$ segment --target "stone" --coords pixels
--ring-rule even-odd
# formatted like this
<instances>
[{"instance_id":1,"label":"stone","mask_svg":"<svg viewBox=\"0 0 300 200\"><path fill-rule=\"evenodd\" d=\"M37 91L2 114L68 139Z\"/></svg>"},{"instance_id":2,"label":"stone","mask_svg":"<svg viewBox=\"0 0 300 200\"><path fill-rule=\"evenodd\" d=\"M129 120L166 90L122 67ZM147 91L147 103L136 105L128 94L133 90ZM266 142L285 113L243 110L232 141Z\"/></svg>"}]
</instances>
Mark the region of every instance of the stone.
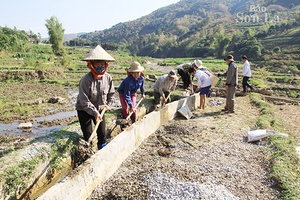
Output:
<instances>
[{"instance_id":1,"label":"stone","mask_svg":"<svg viewBox=\"0 0 300 200\"><path fill-rule=\"evenodd\" d=\"M26 122L28 123L20 123L18 127L20 129L31 129L33 125L32 124L31 122Z\"/></svg>"}]
</instances>

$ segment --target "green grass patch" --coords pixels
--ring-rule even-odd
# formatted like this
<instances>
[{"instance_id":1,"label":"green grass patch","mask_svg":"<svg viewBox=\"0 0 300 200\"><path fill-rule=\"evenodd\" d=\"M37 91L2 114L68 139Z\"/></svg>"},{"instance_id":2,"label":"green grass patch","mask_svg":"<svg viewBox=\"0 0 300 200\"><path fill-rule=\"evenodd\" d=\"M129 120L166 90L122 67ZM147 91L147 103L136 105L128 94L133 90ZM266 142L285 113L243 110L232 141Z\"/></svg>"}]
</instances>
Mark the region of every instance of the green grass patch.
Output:
<instances>
[{"instance_id":1,"label":"green grass patch","mask_svg":"<svg viewBox=\"0 0 300 200\"><path fill-rule=\"evenodd\" d=\"M279 136L272 136L268 138L270 145L270 150L272 155L271 160L270 172L269 177L274 180L277 184L277 188L280 192L281 199L300 199L300 190L299 192L300 184L300 161L299 156L296 152L295 139L291 136L287 138ZM274 128L275 129L280 129L280 124L276 118L273 110L270 104L263 100L262 95L253 93L251 93L250 97L251 101L256 107L260 109L261 114L257 122L257 126L262 129Z\"/></svg>"},{"instance_id":2,"label":"green grass patch","mask_svg":"<svg viewBox=\"0 0 300 200\"><path fill-rule=\"evenodd\" d=\"M271 127L276 128L277 124L277 120L276 120L274 115L274 111L268 102L263 99L263 96L257 93L251 93L250 98L251 102L257 107L259 108L261 113L260 117L259 117L256 126L263 129L267 129Z\"/></svg>"},{"instance_id":3,"label":"green grass patch","mask_svg":"<svg viewBox=\"0 0 300 200\"><path fill-rule=\"evenodd\" d=\"M272 156L271 161L272 165L271 168L270 177L277 182L277 186L282 190L280 195L281 199L290 199L296 200L300 199L300 162L299 155L295 151L296 146L295 141L292 137L287 138L278 136L273 136L269 138L272 149Z\"/></svg>"},{"instance_id":4,"label":"green grass patch","mask_svg":"<svg viewBox=\"0 0 300 200\"><path fill-rule=\"evenodd\" d=\"M76 133L63 130L61 130L50 134L46 136L38 137L34 139L30 142L32 144L36 142L40 142L41 140L45 139L52 144L50 150L46 148L42 148L34 155L23 160L19 163L6 169L4 173L0 175L1 180L4 182L3 187L5 194L9 196L15 196L16 192L26 189L28 187L32 178L38 165L45 160L49 160L51 165L50 168L55 169L60 169L64 168L66 164L64 161L65 158L69 157L71 149L78 147L78 141L81 136Z\"/></svg>"}]
</instances>

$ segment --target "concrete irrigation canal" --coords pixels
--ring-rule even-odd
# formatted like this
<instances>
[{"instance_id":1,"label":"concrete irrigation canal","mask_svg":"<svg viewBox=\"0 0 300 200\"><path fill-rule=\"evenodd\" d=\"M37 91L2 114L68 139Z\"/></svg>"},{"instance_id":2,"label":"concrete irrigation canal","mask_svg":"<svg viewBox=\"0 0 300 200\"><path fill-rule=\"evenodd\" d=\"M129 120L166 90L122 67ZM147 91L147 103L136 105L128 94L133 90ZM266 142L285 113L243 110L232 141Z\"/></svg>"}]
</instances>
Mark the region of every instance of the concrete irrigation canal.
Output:
<instances>
[{"instance_id":1,"label":"concrete irrigation canal","mask_svg":"<svg viewBox=\"0 0 300 200\"><path fill-rule=\"evenodd\" d=\"M44 193L37 199L85 199L89 197L97 186L103 183L111 177L120 166L124 160L138 148L142 142L146 139L165 123L172 119L177 115L177 111L182 107L187 106L191 109L194 109L199 103L199 95L195 95L190 97L168 104L160 110L149 113L143 118L132 125L132 126L115 137L106 147L99 151L77 168L76 172L73 172L71 175L67 176Z\"/></svg>"}]
</instances>

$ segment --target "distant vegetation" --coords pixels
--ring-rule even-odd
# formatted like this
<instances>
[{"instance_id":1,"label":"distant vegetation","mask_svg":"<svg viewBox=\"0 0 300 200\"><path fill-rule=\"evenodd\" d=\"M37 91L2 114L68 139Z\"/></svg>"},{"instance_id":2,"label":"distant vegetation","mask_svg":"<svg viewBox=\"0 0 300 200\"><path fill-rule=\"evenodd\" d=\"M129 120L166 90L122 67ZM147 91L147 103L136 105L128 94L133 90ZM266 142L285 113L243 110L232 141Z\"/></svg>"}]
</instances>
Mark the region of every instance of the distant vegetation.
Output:
<instances>
[{"instance_id":1,"label":"distant vegetation","mask_svg":"<svg viewBox=\"0 0 300 200\"><path fill-rule=\"evenodd\" d=\"M239 57L245 53L251 60L265 61L264 64L280 66L286 65L287 60L292 62L288 64L299 66L293 60L298 59L300 40L300 26L299 1L293 0L286 1L282 0L261 0L254 3L246 3L239 0L225 0L219 1L209 0L199 0L195 1L187 0L183 0L175 4L159 9L148 15L132 21L118 24L108 29L101 31L97 31L81 35L77 39L66 42L66 45L75 46L94 46L100 43L108 49L113 50L128 50L132 55L149 56L158 58L179 57L199 57L203 58L212 57L220 58L229 53Z\"/></svg>"}]
</instances>

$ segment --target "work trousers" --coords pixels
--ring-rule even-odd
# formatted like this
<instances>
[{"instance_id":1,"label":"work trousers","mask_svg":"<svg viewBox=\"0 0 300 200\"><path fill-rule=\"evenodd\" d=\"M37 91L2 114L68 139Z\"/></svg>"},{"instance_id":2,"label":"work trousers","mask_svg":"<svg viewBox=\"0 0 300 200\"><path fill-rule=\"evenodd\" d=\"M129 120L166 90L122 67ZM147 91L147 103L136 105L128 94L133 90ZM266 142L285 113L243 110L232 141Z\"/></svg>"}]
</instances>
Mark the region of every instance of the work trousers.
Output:
<instances>
[{"instance_id":1,"label":"work trousers","mask_svg":"<svg viewBox=\"0 0 300 200\"><path fill-rule=\"evenodd\" d=\"M155 92L154 90L154 102L155 106L159 104L160 104L160 98L161 96L159 92ZM169 91L165 91L164 94L166 98L167 98L170 93ZM170 97L167 99L167 103L170 103L171 102L171 98Z\"/></svg>"},{"instance_id":2,"label":"work trousers","mask_svg":"<svg viewBox=\"0 0 300 200\"><path fill-rule=\"evenodd\" d=\"M247 92L247 87L248 87L252 90L253 90L253 86L248 83L250 82L248 82L250 77L244 76L242 81L243 91L243 92Z\"/></svg>"},{"instance_id":3,"label":"work trousers","mask_svg":"<svg viewBox=\"0 0 300 200\"><path fill-rule=\"evenodd\" d=\"M124 94L119 94L120 101L122 108L122 114L124 119L126 119L129 114L129 109L130 109L125 99L125 98ZM130 95L133 106L133 108L134 108L136 104L136 100L137 96L136 93ZM136 120L136 109L131 116L130 118L132 122L135 122Z\"/></svg>"},{"instance_id":4,"label":"work trousers","mask_svg":"<svg viewBox=\"0 0 300 200\"><path fill-rule=\"evenodd\" d=\"M183 83L183 88L186 89L188 88L191 82L189 73L188 72L184 72L184 70L180 69L177 70L179 75L181 76Z\"/></svg>"},{"instance_id":5,"label":"work trousers","mask_svg":"<svg viewBox=\"0 0 300 200\"><path fill-rule=\"evenodd\" d=\"M227 91L226 100L226 104L225 108L226 110L234 112L235 97L236 87L234 86L229 85Z\"/></svg>"},{"instance_id":6,"label":"work trousers","mask_svg":"<svg viewBox=\"0 0 300 200\"><path fill-rule=\"evenodd\" d=\"M83 132L84 140L87 141L88 141L93 131L92 122L92 120L94 124L96 124L95 117L91 115L90 115L86 112L77 110L78 117L82 132ZM102 119L103 119L102 122L100 122L97 132L98 144L97 142L98 149L101 149L103 144L107 143L106 142L106 129L105 116L103 116Z\"/></svg>"}]
</instances>

